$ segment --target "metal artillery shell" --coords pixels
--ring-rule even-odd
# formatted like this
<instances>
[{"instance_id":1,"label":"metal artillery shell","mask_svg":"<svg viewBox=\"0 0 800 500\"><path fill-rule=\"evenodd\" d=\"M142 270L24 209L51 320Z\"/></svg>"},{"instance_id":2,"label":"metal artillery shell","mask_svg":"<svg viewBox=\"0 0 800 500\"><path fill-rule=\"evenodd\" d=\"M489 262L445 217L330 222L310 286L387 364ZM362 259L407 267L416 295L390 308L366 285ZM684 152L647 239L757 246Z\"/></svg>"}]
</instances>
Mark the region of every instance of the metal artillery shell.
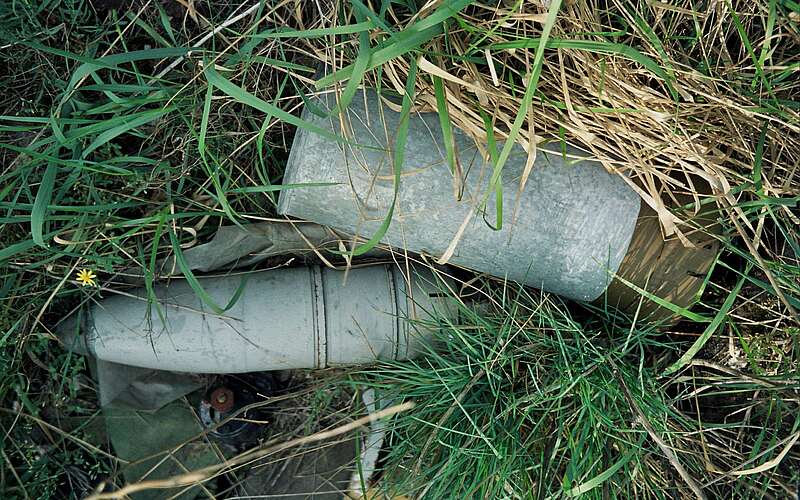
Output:
<instances>
[{"instance_id":1,"label":"metal artillery shell","mask_svg":"<svg viewBox=\"0 0 800 500\"><path fill-rule=\"evenodd\" d=\"M157 304L149 304L144 289L135 290L132 295L111 296L93 305L81 329L80 351L91 353L99 359L127 365L162 370L198 373L236 373L297 368L311 368L368 363L380 360L403 360L417 355L429 330L405 319L432 322L431 314L436 309L435 317L442 317L446 308L431 271L425 268L413 269L410 277L405 277L396 266L376 265L349 270L346 281L344 273L316 266L269 270L249 274L240 297L230 309L219 315L209 310L185 280L156 285ZM206 291L217 303L226 304L242 285L242 276L223 276L201 280ZM75 346L75 338L64 338L64 345ZM76 334L73 327L64 337Z\"/></svg>"},{"instance_id":2,"label":"metal artillery shell","mask_svg":"<svg viewBox=\"0 0 800 500\"><path fill-rule=\"evenodd\" d=\"M503 278L507 278L573 299L590 301L603 294L627 251L640 209L640 198L619 176L608 173L598 162L583 159L580 151L556 144L538 152L524 188L519 192L528 156L517 144L502 171L504 224L499 231L489 226L496 221L496 199L493 190L488 198L493 165L483 160L472 139L456 129L454 137L458 171L450 172L437 114L428 113L411 116L393 219L382 241L393 246L440 257L456 239L455 251L448 262ZM283 184L329 183L281 191L278 212L369 238L375 233L389 211L394 198L393 153L400 115L388 108L372 90L355 97L344 115L344 128L338 116L323 118L306 109L304 119L359 146L338 142L305 129L297 130ZM322 107L332 108L333 98L325 95L318 101Z\"/></svg>"}]
</instances>

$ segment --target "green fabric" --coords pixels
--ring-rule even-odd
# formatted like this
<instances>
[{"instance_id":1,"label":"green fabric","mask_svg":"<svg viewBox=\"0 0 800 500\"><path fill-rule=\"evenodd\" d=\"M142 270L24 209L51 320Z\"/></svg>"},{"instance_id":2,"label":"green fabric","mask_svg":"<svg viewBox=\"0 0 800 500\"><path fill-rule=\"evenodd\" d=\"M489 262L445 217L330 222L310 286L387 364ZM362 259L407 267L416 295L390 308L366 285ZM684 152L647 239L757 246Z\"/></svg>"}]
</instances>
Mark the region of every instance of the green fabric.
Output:
<instances>
[{"instance_id":1,"label":"green fabric","mask_svg":"<svg viewBox=\"0 0 800 500\"><path fill-rule=\"evenodd\" d=\"M186 399L182 398L154 412L140 411L123 408L107 407L103 409L109 437L117 456L131 463L122 469L126 483L133 483L142 480L162 479L218 463L220 461L211 445L205 440L190 441L200 433L202 429ZM132 495L135 500L150 500L171 498L182 489L162 489L147 491ZM185 500L194 498L202 494L202 487L196 486L175 498ZM151 473L150 469L162 462Z\"/></svg>"}]
</instances>

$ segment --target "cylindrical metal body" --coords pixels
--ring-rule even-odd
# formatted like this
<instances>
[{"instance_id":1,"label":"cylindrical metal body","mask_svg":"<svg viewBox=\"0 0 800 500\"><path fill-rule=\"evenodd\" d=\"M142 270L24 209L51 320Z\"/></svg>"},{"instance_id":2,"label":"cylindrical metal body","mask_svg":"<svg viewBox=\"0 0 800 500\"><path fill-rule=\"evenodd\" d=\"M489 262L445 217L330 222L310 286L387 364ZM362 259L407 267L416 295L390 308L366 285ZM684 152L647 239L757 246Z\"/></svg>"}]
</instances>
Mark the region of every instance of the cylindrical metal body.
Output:
<instances>
[{"instance_id":1,"label":"cylindrical metal body","mask_svg":"<svg viewBox=\"0 0 800 500\"><path fill-rule=\"evenodd\" d=\"M598 162L582 159L578 150L554 144L539 150L523 189L520 182L526 174L527 153L516 144L502 171L503 229L494 230L496 200L493 192L488 198L492 164L485 162L469 136L455 129L454 144L460 172L450 173L438 115L429 113L411 116L393 219L382 241L392 246L439 257L457 240L451 263L546 290L575 300L593 301L605 291L628 250L640 210L640 198L619 176L608 173ZM372 90L356 95L346 113L348 125L343 131L339 117L322 118L306 110L304 119L359 146L340 143L305 129L298 129L286 170L284 184L333 183L328 185L282 190L278 212L329 226L367 238L377 231L394 201L393 153L400 115L384 105ZM330 109L333 102L331 97L320 98L321 105Z\"/></svg>"},{"instance_id":2,"label":"cylindrical metal body","mask_svg":"<svg viewBox=\"0 0 800 500\"><path fill-rule=\"evenodd\" d=\"M218 304L226 304L241 286L245 287L237 302L221 316L209 310L185 280L174 280L168 285L157 285L158 307L148 304L145 289L136 290L132 296L111 296L92 306L81 329L78 350L85 350L102 360L152 369L199 373L229 373L360 364L383 360L402 360L415 356L420 350L425 330L407 319L430 321L432 310L444 315L447 309L431 271L415 267L410 278L411 286L396 266L376 265L351 270L346 274L319 266L278 269L248 274L243 284L243 276L214 277L200 280L206 291ZM68 348L74 344L69 340L64 340Z\"/></svg>"}]
</instances>

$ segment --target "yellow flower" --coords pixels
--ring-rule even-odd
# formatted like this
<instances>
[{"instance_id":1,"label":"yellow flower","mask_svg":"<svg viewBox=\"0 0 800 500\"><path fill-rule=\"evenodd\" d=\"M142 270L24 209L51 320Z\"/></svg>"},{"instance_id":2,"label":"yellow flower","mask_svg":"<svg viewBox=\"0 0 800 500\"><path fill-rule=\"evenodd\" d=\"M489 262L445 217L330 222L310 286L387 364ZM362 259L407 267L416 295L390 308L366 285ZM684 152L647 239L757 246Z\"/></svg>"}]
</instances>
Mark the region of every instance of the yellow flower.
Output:
<instances>
[{"instance_id":1,"label":"yellow flower","mask_svg":"<svg viewBox=\"0 0 800 500\"><path fill-rule=\"evenodd\" d=\"M77 274L76 278L79 283L83 286L95 286L96 284L95 280L96 276L92 270L88 269L81 269Z\"/></svg>"}]
</instances>

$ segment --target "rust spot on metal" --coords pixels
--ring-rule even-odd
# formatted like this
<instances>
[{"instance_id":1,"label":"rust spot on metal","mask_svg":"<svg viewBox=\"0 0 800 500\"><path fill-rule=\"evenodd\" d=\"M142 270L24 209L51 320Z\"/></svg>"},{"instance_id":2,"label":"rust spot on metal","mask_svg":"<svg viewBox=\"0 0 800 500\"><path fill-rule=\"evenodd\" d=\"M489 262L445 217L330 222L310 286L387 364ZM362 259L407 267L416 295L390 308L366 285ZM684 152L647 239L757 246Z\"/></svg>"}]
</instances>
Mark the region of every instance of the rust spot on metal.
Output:
<instances>
[{"instance_id":1,"label":"rust spot on metal","mask_svg":"<svg viewBox=\"0 0 800 500\"><path fill-rule=\"evenodd\" d=\"M226 387L218 387L209 395L209 404L217 411L225 413L230 411L234 405L234 394L232 390Z\"/></svg>"}]
</instances>

